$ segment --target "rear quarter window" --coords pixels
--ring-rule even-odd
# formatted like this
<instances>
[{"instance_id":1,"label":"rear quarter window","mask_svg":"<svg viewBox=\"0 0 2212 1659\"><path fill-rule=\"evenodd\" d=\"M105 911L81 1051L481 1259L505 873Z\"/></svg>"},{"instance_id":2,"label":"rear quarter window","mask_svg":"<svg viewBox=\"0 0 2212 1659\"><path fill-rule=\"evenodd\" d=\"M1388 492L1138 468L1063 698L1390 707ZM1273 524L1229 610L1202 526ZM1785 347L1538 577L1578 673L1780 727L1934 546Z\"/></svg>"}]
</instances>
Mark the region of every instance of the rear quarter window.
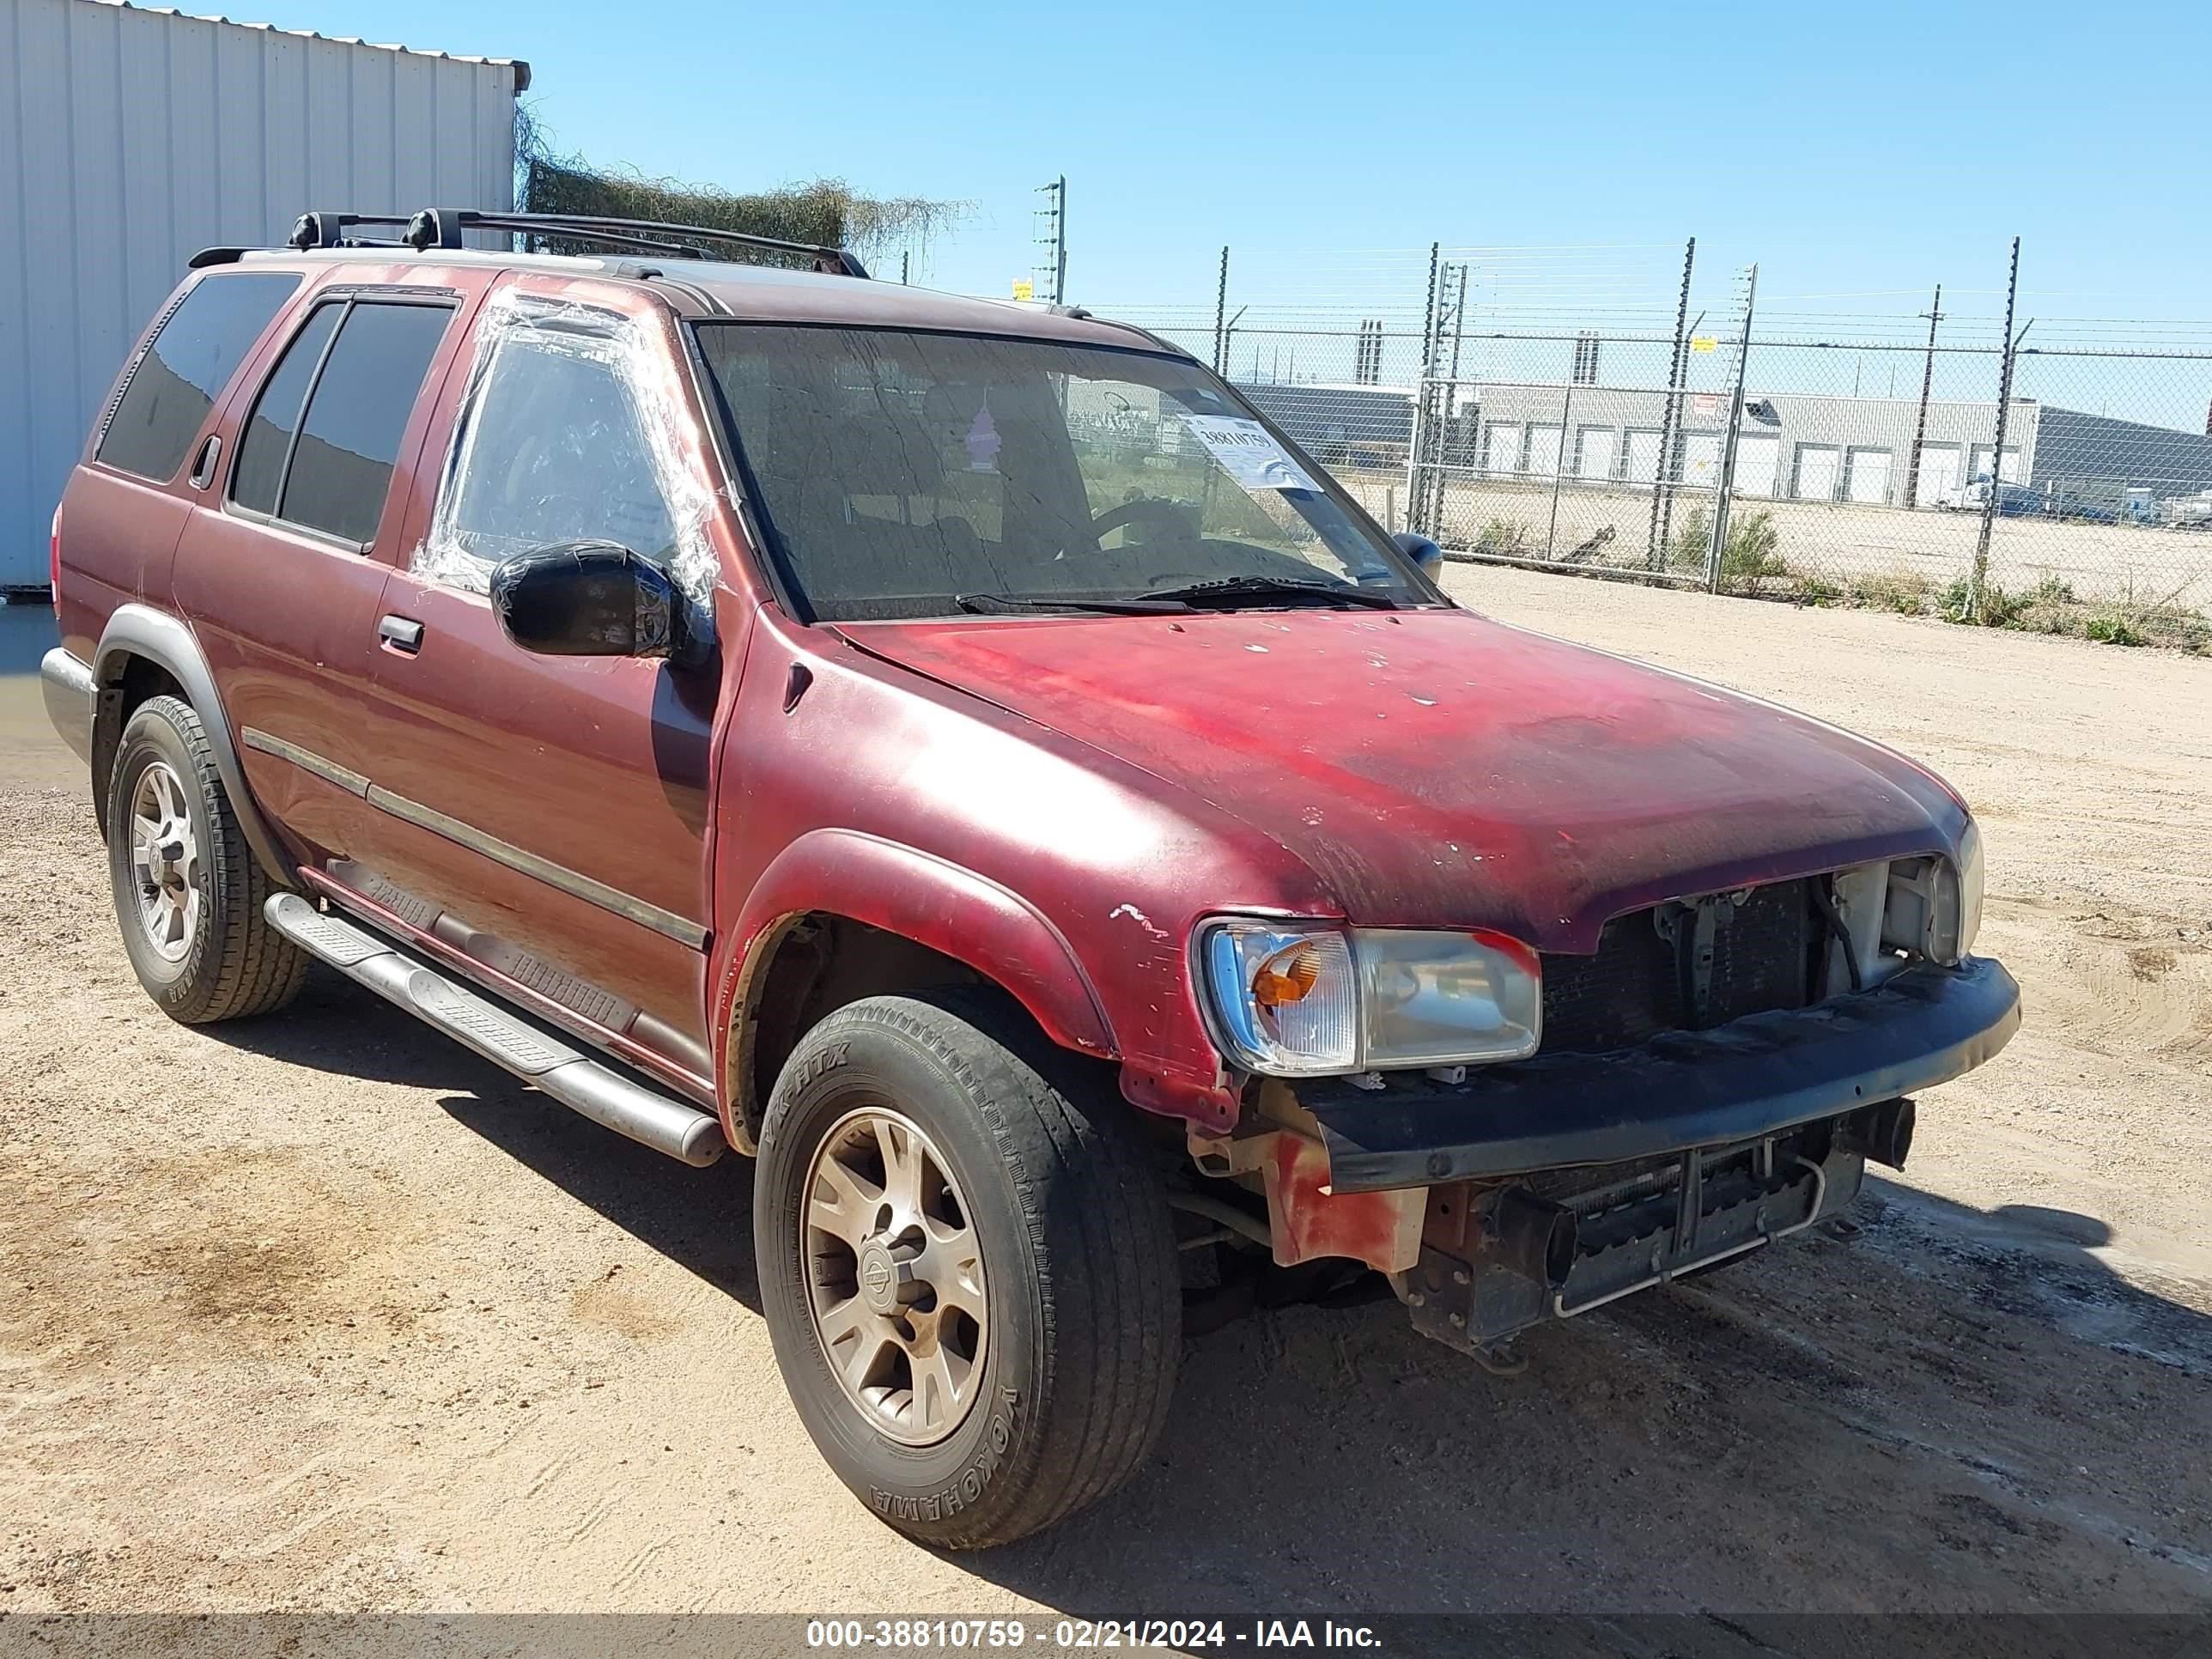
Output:
<instances>
[{"instance_id":1,"label":"rear quarter window","mask_svg":"<svg viewBox=\"0 0 2212 1659\"><path fill-rule=\"evenodd\" d=\"M168 316L132 372L100 440L95 458L103 463L149 479L166 480L174 476L216 401L264 331L302 281L293 273L227 273L202 278Z\"/></svg>"}]
</instances>

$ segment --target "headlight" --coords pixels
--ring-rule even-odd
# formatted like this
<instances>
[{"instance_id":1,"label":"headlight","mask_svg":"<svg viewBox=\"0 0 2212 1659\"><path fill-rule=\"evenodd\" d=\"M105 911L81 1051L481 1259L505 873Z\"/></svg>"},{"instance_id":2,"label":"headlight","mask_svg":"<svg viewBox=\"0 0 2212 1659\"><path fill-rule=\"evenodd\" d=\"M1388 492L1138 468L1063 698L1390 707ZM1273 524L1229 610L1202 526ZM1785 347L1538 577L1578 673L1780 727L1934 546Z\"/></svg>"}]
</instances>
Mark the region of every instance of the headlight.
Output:
<instances>
[{"instance_id":1,"label":"headlight","mask_svg":"<svg viewBox=\"0 0 2212 1659\"><path fill-rule=\"evenodd\" d=\"M1978 929L1984 899L1984 860L1978 829L1970 818L1959 843L1957 862L1941 857L1899 861L1890 865L1881 942L1885 947L1953 967L1970 954Z\"/></svg>"},{"instance_id":2,"label":"headlight","mask_svg":"<svg viewBox=\"0 0 2212 1659\"><path fill-rule=\"evenodd\" d=\"M1534 951L1498 933L1335 928L1227 919L1203 926L1199 946L1217 1034L1234 1064L1264 1075L1307 1076L1524 1058L1535 1052L1540 1035L1540 972Z\"/></svg>"},{"instance_id":3,"label":"headlight","mask_svg":"<svg viewBox=\"0 0 2212 1659\"><path fill-rule=\"evenodd\" d=\"M1955 866L1944 860L1936 860L1936 900L1929 939L1929 954L1939 963L1954 966L1971 952L1979 925L1984 897L1984 859L1978 826L1969 818L1959 845L1959 861Z\"/></svg>"}]
</instances>

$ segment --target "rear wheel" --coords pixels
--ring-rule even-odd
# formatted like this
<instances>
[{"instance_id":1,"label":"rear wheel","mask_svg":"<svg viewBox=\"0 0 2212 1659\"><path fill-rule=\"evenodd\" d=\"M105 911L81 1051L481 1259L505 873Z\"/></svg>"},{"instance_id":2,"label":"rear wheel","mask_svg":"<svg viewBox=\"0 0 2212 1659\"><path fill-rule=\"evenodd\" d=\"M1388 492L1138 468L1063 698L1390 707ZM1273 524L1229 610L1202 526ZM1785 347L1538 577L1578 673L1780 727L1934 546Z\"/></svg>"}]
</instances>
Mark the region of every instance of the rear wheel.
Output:
<instances>
[{"instance_id":1,"label":"rear wheel","mask_svg":"<svg viewBox=\"0 0 2212 1659\"><path fill-rule=\"evenodd\" d=\"M1164 1424L1181 1347L1179 1269L1161 1185L1122 1104L1040 1036L1014 1005L985 994L948 993L863 1000L830 1014L799 1044L779 1079L762 1129L754 1227L764 1308L780 1367L803 1422L836 1474L895 1528L942 1547L985 1547L1032 1534L1111 1492L1137 1470Z\"/></svg>"},{"instance_id":2,"label":"rear wheel","mask_svg":"<svg viewBox=\"0 0 2212 1659\"><path fill-rule=\"evenodd\" d=\"M148 699L125 725L110 778L106 809L112 890L124 945L141 984L160 1007L180 1022L199 1024L267 1012L292 1000L304 980L307 957L268 923L261 910L272 889L247 846L216 772L204 725L190 704L167 696Z\"/></svg>"}]
</instances>

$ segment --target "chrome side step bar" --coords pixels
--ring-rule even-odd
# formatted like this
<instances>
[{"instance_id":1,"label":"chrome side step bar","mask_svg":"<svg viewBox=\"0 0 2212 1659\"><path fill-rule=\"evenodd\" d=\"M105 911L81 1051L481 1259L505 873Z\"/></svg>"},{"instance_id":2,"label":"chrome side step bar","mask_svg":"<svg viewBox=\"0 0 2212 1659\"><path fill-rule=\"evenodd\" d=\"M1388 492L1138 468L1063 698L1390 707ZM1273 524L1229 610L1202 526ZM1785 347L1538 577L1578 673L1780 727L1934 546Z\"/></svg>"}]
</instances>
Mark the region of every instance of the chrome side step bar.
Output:
<instances>
[{"instance_id":1,"label":"chrome side step bar","mask_svg":"<svg viewBox=\"0 0 2212 1659\"><path fill-rule=\"evenodd\" d=\"M727 1150L720 1123L713 1115L630 1079L509 1013L488 997L455 981L391 942L339 915L322 914L297 893L279 893L267 902L264 912L272 927L313 955L589 1119L695 1168L711 1165Z\"/></svg>"}]
</instances>

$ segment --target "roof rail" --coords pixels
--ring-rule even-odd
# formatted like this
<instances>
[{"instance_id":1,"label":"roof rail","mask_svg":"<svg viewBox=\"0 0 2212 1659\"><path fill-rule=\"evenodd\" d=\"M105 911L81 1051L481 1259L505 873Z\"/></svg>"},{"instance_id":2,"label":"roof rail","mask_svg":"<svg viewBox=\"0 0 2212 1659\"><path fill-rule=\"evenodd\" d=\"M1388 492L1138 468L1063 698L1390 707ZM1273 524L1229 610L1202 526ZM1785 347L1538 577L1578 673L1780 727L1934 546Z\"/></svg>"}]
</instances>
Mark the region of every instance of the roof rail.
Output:
<instances>
[{"instance_id":1,"label":"roof rail","mask_svg":"<svg viewBox=\"0 0 2212 1659\"><path fill-rule=\"evenodd\" d=\"M868 273L856 256L843 249L706 227L593 216L428 208L407 216L323 211L303 214L295 223L288 245L298 248L359 247L459 248L464 231L511 232L587 242L681 258L707 258L704 244L723 244L807 256L817 271L866 278ZM357 227L403 227L398 240L372 240L352 234Z\"/></svg>"}]
</instances>

